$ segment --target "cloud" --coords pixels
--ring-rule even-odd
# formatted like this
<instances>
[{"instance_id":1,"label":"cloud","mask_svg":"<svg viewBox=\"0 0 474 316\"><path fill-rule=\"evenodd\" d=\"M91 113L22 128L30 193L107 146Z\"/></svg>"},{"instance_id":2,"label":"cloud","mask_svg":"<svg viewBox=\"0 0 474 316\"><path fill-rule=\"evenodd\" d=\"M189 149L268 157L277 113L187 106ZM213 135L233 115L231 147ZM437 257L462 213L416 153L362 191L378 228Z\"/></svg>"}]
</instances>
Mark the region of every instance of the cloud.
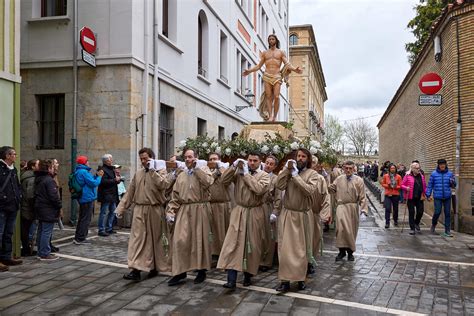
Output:
<instances>
[{"instance_id":1,"label":"cloud","mask_svg":"<svg viewBox=\"0 0 474 316\"><path fill-rule=\"evenodd\" d=\"M328 100L325 104L326 112L334 114L342 120L351 119L361 116L370 116L383 113L409 69L406 52L404 48L406 42L413 41L413 36L406 27L408 21L414 17L413 7L417 4L419 0L316 0L289 0L289 9L290 25L309 24L313 26L327 86ZM375 126L380 118L368 120Z\"/></svg>"}]
</instances>

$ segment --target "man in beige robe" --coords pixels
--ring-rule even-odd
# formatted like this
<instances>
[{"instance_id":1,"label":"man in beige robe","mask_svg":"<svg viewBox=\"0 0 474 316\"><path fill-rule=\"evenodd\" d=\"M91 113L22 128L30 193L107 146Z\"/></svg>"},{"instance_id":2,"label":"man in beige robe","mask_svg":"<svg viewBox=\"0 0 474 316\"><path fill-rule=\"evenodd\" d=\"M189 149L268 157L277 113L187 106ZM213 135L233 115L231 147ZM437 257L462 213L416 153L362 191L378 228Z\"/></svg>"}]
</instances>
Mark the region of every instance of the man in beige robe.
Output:
<instances>
[{"instance_id":1,"label":"man in beige robe","mask_svg":"<svg viewBox=\"0 0 474 316\"><path fill-rule=\"evenodd\" d=\"M338 164L334 166L333 167L329 175L330 177L330 182L328 186L328 188L330 184L334 183L335 179L344 173L342 169L342 165ZM335 222L336 216L336 211L337 205L335 196L336 195L330 192L329 191L330 195L331 213L333 222ZM325 226L325 231L329 231L329 224Z\"/></svg>"},{"instance_id":2,"label":"man in beige robe","mask_svg":"<svg viewBox=\"0 0 474 316\"><path fill-rule=\"evenodd\" d=\"M305 281L307 273L308 263L314 263L313 248L312 249L314 218L313 220L312 205L313 201L312 197L318 189L318 176L317 172L311 169L312 163L312 158L310 152L305 149L298 149L296 157L297 161L289 160L283 170L278 176L276 184L276 188L285 192L281 214L278 217L278 249L279 265L278 278L282 283L275 289L280 292L287 292L290 288L290 281L298 281L298 290L305 290ZM273 219L277 214L272 214Z\"/></svg>"},{"instance_id":3,"label":"man in beige robe","mask_svg":"<svg viewBox=\"0 0 474 316\"><path fill-rule=\"evenodd\" d=\"M336 245L339 249L339 253L336 258L336 261L341 261L345 257L347 252L349 261L354 261L353 253L356 249L356 241L359 224L359 215L363 213L367 216L367 204L366 200L365 187L363 179L353 174L354 168L354 164L351 160L344 163L344 174L337 177L333 183L329 187L329 192L335 194L335 199L337 204L336 213Z\"/></svg>"},{"instance_id":4,"label":"man in beige robe","mask_svg":"<svg viewBox=\"0 0 474 316\"><path fill-rule=\"evenodd\" d=\"M166 272L170 271L169 243L169 233L165 218L165 211L163 206L166 200L165 195L165 191L171 181L166 171L166 163L163 161L154 160L155 155L151 149L145 147L139 151L139 155L143 168L138 170L135 174L125 195L121 200L115 212L116 216L120 218L134 204L132 225L128 247L128 266L131 270L129 274L124 275L124 279L137 281L141 280L140 272L145 271L149 272L148 277L157 276L158 272Z\"/></svg>"},{"instance_id":5,"label":"man in beige robe","mask_svg":"<svg viewBox=\"0 0 474 316\"><path fill-rule=\"evenodd\" d=\"M275 209L279 209L281 198L281 191L275 188L275 184L277 177L277 175L273 173L278 164L278 160L275 156L271 155L266 158L263 170L269 174L270 180L269 188L264 198L265 226L265 237L262 255L262 260L260 264L260 271L265 272L272 268L277 238L277 230L276 223L270 222L270 216L274 211Z\"/></svg>"},{"instance_id":6,"label":"man in beige robe","mask_svg":"<svg viewBox=\"0 0 474 316\"><path fill-rule=\"evenodd\" d=\"M235 185L234 194L236 205L231 212L230 223L219 258L217 268L227 270L227 282L223 287L235 290L238 271L244 271L244 286L250 286L252 276L257 274L261 258L264 237L265 215L263 207L265 193L267 192L270 181L269 175L260 169L261 158L258 153L249 153L247 161L240 159L236 160L232 166L223 173L221 182L225 185L233 182Z\"/></svg>"},{"instance_id":7,"label":"man in beige robe","mask_svg":"<svg viewBox=\"0 0 474 316\"><path fill-rule=\"evenodd\" d=\"M193 282L196 284L202 283L206 278L206 270L211 269L211 245L212 237L211 224L210 193L209 189L214 180L205 160L198 160L194 150L188 149L184 154L186 168L177 177L167 210L167 221L170 223L175 223L172 239L172 273L173 277L167 282L169 286L179 285L187 276L187 272L193 270L197 270L197 275Z\"/></svg>"},{"instance_id":8,"label":"man in beige robe","mask_svg":"<svg viewBox=\"0 0 474 316\"><path fill-rule=\"evenodd\" d=\"M215 182L210 186L211 200L210 198L211 214L211 224L213 236L213 239L211 247L211 252L213 256L219 256L229 224L230 218L231 201L229 189L229 185L223 185L221 176L225 170L229 167L229 163L222 163L220 160L220 155L216 153L211 153L209 156L209 161L217 163L217 168L211 170Z\"/></svg>"},{"instance_id":9,"label":"man in beige robe","mask_svg":"<svg viewBox=\"0 0 474 316\"><path fill-rule=\"evenodd\" d=\"M322 234L321 222L327 223L331 223L331 218L330 195L328 194L327 179L318 172L318 158L314 155L312 159L313 166L313 170L317 171L318 173L317 177L318 181L318 188L312 196L312 208L314 220L313 245L313 253L315 257L319 253L322 246L321 240L323 239ZM313 264L309 264L308 269L308 274L313 274L315 271Z\"/></svg>"}]
</instances>

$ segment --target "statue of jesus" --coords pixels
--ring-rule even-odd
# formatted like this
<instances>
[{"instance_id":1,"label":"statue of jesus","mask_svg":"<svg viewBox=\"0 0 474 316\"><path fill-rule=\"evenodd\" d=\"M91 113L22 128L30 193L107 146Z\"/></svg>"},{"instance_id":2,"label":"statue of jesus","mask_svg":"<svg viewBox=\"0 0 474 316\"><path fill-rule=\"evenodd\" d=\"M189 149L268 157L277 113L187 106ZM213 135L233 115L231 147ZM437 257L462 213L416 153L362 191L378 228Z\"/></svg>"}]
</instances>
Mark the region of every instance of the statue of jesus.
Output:
<instances>
[{"instance_id":1,"label":"statue of jesus","mask_svg":"<svg viewBox=\"0 0 474 316\"><path fill-rule=\"evenodd\" d=\"M288 61L284 51L280 50L280 42L275 34L270 34L268 38L269 49L260 54L260 62L255 66L242 72L244 76L261 69L264 63L265 65L265 71L263 76L264 86L264 92L260 101L260 114L265 121L275 121L279 110L279 102L280 90L283 80L288 81L287 77L292 70L301 75L302 71L299 67L293 67ZM280 69L283 62L284 68Z\"/></svg>"}]
</instances>

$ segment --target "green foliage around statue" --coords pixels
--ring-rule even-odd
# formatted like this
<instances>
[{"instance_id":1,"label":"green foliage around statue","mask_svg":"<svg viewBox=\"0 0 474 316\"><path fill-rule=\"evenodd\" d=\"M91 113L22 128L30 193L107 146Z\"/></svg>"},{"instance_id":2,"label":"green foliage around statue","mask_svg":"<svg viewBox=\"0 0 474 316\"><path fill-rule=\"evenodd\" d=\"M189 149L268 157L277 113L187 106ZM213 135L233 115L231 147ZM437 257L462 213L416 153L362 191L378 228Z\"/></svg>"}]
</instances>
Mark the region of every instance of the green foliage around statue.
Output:
<instances>
[{"instance_id":1,"label":"green foliage around statue","mask_svg":"<svg viewBox=\"0 0 474 316\"><path fill-rule=\"evenodd\" d=\"M260 143L252 139L248 140L237 136L234 140L218 140L214 137L210 137L207 135L203 135L192 138L188 138L180 142L177 150L181 155L185 148L191 148L195 150L200 157L206 157L211 153L218 153L225 160L231 161L240 158L245 158L251 152L259 152L263 158L269 155L274 155L281 161L286 161L294 152L300 148L307 148L313 155L317 156L319 161L332 166L336 164L338 160L336 152L325 142L321 143L308 137L301 140L294 139L290 140L285 140L278 134L274 137L266 136L264 141Z\"/></svg>"}]
</instances>

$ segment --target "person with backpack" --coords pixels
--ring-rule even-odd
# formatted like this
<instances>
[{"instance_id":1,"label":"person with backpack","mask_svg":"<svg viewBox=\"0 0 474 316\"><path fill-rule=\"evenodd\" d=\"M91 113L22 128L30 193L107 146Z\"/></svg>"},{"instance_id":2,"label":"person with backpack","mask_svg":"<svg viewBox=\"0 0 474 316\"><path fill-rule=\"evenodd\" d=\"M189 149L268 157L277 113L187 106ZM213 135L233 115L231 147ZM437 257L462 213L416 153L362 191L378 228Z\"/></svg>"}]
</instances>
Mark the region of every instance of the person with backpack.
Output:
<instances>
[{"instance_id":1,"label":"person with backpack","mask_svg":"<svg viewBox=\"0 0 474 316\"><path fill-rule=\"evenodd\" d=\"M40 160L38 171L35 171L35 194L34 209L39 222L38 229L38 256L41 261L53 261L58 259L58 257L51 254L51 248L50 243L55 222L56 222L60 219L62 204L57 184L54 178L54 169L52 160L46 159L48 160Z\"/></svg>"},{"instance_id":2,"label":"person with backpack","mask_svg":"<svg viewBox=\"0 0 474 316\"><path fill-rule=\"evenodd\" d=\"M14 165L16 158L16 152L14 148L9 146L4 146L0 148L0 272L8 271L9 267L8 266L18 265L22 263L22 260L12 258L12 249L13 247L12 238L16 222L17 212L19 208L21 197L21 186L17 174L17 170Z\"/></svg>"},{"instance_id":3,"label":"person with backpack","mask_svg":"<svg viewBox=\"0 0 474 316\"><path fill-rule=\"evenodd\" d=\"M431 194L433 193L434 200L434 214L432 220L431 233L435 233L435 228L437 224L443 208L445 217L444 221L445 233L441 236L448 237L454 237L450 232L451 224L451 218L450 214L451 208L451 198L452 196L451 189L456 187L456 183L454 175L448 168L447 162L444 158L437 161L437 168L432 173L429 179L429 182L426 191L426 196L429 202L432 200Z\"/></svg>"},{"instance_id":4,"label":"person with backpack","mask_svg":"<svg viewBox=\"0 0 474 316\"><path fill-rule=\"evenodd\" d=\"M21 201L20 210L21 218L20 216L21 224L21 240L22 246L21 255L24 257L34 255L33 251L32 238L30 240L30 231L34 221L35 221L34 203L35 197L35 176L34 172L38 170L39 163L39 159L34 159L27 162L27 165L25 170L21 172L20 180L23 193Z\"/></svg>"},{"instance_id":5,"label":"person with backpack","mask_svg":"<svg viewBox=\"0 0 474 316\"><path fill-rule=\"evenodd\" d=\"M97 194L96 189L99 185L104 174L104 170L99 170L96 175L92 176L87 156L80 156L76 158L77 165L71 183L77 182L80 187L78 199L79 205L79 216L73 243L77 245L87 244L91 243L86 238L88 233L88 229L91 221L94 210L94 202L97 198ZM74 183L72 186L76 186Z\"/></svg>"}]
</instances>

